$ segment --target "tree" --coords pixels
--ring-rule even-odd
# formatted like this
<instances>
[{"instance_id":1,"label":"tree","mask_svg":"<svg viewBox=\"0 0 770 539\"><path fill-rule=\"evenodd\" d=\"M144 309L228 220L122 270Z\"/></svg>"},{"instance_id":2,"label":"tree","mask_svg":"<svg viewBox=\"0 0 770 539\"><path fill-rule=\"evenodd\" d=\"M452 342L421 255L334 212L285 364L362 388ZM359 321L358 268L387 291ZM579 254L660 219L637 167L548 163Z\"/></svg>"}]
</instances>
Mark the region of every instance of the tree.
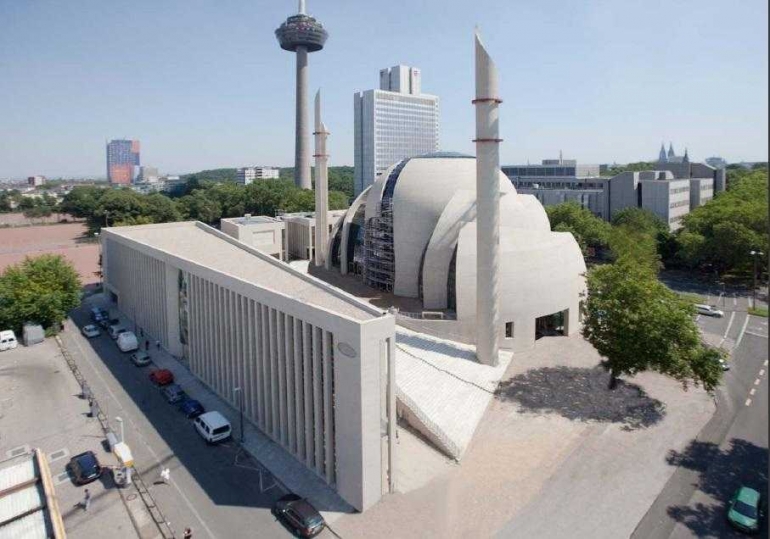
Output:
<instances>
[{"instance_id":1,"label":"tree","mask_svg":"<svg viewBox=\"0 0 770 539\"><path fill-rule=\"evenodd\" d=\"M68 193L64 197L61 204L61 211L69 214L77 218L83 218L88 219L92 217L103 194L108 191L104 188L93 186L76 186Z\"/></svg>"},{"instance_id":2,"label":"tree","mask_svg":"<svg viewBox=\"0 0 770 539\"><path fill-rule=\"evenodd\" d=\"M221 218L222 214L221 206L218 202L207 197L205 191L201 190L197 190L190 195L185 196L178 200L178 208L185 219L197 220L202 222L211 224L216 222Z\"/></svg>"},{"instance_id":3,"label":"tree","mask_svg":"<svg viewBox=\"0 0 770 539\"><path fill-rule=\"evenodd\" d=\"M38 323L47 328L57 328L59 323L66 317L68 312L79 304L81 285L79 277L72 264L61 256L48 254L33 258L27 258L20 264L8 267L0 277L0 327L9 327L19 332L26 322Z\"/></svg>"},{"instance_id":4,"label":"tree","mask_svg":"<svg viewBox=\"0 0 770 539\"><path fill-rule=\"evenodd\" d=\"M111 226L115 223L120 222L126 222L141 216L147 216L149 211L146 201L146 195L142 195L129 189L113 189L105 192L99 200L96 208L88 219L89 229L93 232L97 231L103 226Z\"/></svg>"},{"instance_id":5,"label":"tree","mask_svg":"<svg viewBox=\"0 0 770 539\"><path fill-rule=\"evenodd\" d=\"M147 207L147 212L146 217L148 217L151 223L159 223L180 221L182 217L180 212L173 200L159 193L154 193L149 195L144 199Z\"/></svg>"},{"instance_id":6,"label":"tree","mask_svg":"<svg viewBox=\"0 0 770 539\"><path fill-rule=\"evenodd\" d=\"M722 373L718 360L723 355L721 351L702 345L694 317L693 307L681 299L656 279L655 273L648 267L637 263L632 256L622 256L615 263L594 268L588 273L588 298L585 305L583 335L604 358L603 365L610 374L609 388L614 388L620 375L634 375L642 371L651 370L670 376L680 381L686 389L688 383L701 384L710 391L719 383Z\"/></svg>"},{"instance_id":7,"label":"tree","mask_svg":"<svg viewBox=\"0 0 770 539\"><path fill-rule=\"evenodd\" d=\"M585 254L589 248L605 248L608 244L611 228L609 224L575 202L571 201L556 205L545 207L553 231L571 232Z\"/></svg>"},{"instance_id":8,"label":"tree","mask_svg":"<svg viewBox=\"0 0 770 539\"><path fill-rule=\"evenodd\" d=\"M602 176L614 176L623 172L632 171L636 172L639 171L655 170L655 163L651 162L636 162L623 165L616 165L609 167L606 173L602 174Z\"/></svg>"}]
</instances>

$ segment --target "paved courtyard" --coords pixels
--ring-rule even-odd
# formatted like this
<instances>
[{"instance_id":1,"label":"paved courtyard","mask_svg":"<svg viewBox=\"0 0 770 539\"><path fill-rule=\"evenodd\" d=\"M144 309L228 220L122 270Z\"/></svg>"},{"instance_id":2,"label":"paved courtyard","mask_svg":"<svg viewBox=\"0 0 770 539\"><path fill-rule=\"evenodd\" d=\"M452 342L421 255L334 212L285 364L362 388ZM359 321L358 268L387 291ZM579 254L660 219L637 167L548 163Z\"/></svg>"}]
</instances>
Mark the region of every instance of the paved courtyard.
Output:
<instances>
[{"instance_id":1,"label":"paved courtyard","mask_svg":"<svg viewBox=\"0 0 770 539\"><path fill-rule=\"evenodd\" d=\"M101 479L86 486L75 486L64 470L70 457L88 450L94 451L102 465L116 465L114 457L105 451L103 444L104 436L98 420L88 417L88 403L79 397L80 388L53 339L48 339L42 343L29 348L20 346L13 350L0 352L0 459L8 458L21 448L40 448L47 457L67 535L72 539L88 539L96 537L129 538L138 536L108 471ZM85 487L92 493L92 503L88 513L76 505L83 499Z\"/></svg>"},{"instance_id":2,"label":"paved courtyard","mask_svg":"<svg viewBox=\"0 0 770 539\"><path fill-rule=\"evenodd\" d=\"M515 355L462 461L457 464L448 461L405 429L400 429L398 464L398 492L363 514L344 515L334 522L335 531L343 537L554 537L628 537L674 470L665 460L671 450L682 451L715 411L711 397L699 387L683 391L681 385L661 375L646 373L625 381L613 393L606 389L607 376L596 368L600 359L592 347L578 336L540 339L532 351Z\"/></svg>"}]
</instances>

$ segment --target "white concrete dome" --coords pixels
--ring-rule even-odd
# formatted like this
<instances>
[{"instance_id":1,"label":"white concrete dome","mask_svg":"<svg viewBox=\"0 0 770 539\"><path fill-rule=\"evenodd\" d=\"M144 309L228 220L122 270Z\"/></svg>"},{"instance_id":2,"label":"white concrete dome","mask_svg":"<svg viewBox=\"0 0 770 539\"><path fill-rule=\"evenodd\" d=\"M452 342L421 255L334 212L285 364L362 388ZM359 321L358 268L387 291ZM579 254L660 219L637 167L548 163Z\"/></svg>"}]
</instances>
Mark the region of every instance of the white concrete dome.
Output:
<instances>
[{"instance_id":1,"label":"white concrete dome","mask_svg":"<svg viewBox=\"0 0 770 539\"><path fill-rule=\"evenodd\" d=\"M333 232L329 245L329 265L339 267L342 273L360 273L365 283L373 287L391 291L398 296L421 299L424 310L444 310L455 313L458 325L452 331L470 339L475 321L475 276L476 158L452 153L437 153L403 160L386 170L368 190L360 194ZM579 248L571 234L551 232L547 214L538 200L529 195L519 195L507 177L499 171L500 203L501 266L499 271L501 318L534 337L535 318L567 311L576 329L579 296L584 289L585 264Z\"/></svg>"}]
</instances>

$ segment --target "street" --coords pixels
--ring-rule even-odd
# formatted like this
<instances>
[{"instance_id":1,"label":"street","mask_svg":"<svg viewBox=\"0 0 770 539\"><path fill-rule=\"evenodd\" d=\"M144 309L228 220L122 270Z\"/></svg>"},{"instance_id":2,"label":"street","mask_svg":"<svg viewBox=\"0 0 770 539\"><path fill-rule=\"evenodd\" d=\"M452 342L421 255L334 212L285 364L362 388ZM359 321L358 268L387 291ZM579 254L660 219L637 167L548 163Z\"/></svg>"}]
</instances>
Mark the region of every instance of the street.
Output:
<instances>
[{"instance_id":1,"label":"street","mask_svg":"<svg viewBox=\"0 0 770 539\"><path fill-rule=\"evenodd\" d=\"M285 492L279 483L232 440L213 446L207 445L176 407L167 403L159 391L147 378L151 367L137 368L129 361L129 354L121 353L106 333L92 340L83 339L74 323L68 321L62 339L113 425L116 415L124 419L126 441L131 447L138 470L176 535L180 535L184 528L191 527L196 537L226 538L255 536L264 537L285 537L288 533L269 511L273 504ZM89 323L86 304L71 315L78 327ZM162 468L170 468L170 484L154 484ZM163 352L150 350L151 355Z\"/></svg>"},{"instance_id":2,"label":"street","mask_svg":"<svg viewBox=\"0 0 770 539\"><path fill-rule=\"evenodd\" d=\"M715 392L717 410L713 418L683 452L671 452L668 462L677 469L635 531L633 538L739 537L743 536L730 528L726 518L726 504L740 485L752 486L767 496L768 442L768 319L747 314L750 298L731 292L721 295L704 294L704 303L716 305L725 312L724 318L698 317L698 323L708 343L722 346L730 352L730 370L725 372L723 383ZM767 522L761 533L767 537Z\"/></svg>"}]
</instances>

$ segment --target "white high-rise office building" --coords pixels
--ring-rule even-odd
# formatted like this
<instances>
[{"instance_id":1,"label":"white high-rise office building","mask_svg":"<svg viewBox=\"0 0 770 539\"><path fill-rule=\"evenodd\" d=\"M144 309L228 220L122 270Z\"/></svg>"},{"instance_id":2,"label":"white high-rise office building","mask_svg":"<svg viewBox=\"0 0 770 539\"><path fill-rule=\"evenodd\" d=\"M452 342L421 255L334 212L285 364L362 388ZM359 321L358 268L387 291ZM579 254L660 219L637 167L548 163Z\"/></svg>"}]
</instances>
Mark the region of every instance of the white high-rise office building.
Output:
<instances>
[{"instance_id":1,"label":"white high-rise office building","mask_svg":"<svg viewBox=\"0 0 770 539\"><path fill-rule=\"evenodd\" d=\"M248 185L256 180L275 179L279 179L280 172L278 168L260 167L245 167L237 169L237 182L244 185Z\"/></svg>"},{"instance_id":2,"label":"white high-rise office building","mask_svg":"<svg viewBox=\"0 0 770 539\"><path fill-rule=\"evenodd\" d=\"M354 134L355 194L357 195L374 182L376 176L401 159L433 152L439 150L439 100L437 96L421 93L421 72L416 68L400 65L380 70L380 88L356 93L354 97Z\"/></svg>"}]
</instances>

